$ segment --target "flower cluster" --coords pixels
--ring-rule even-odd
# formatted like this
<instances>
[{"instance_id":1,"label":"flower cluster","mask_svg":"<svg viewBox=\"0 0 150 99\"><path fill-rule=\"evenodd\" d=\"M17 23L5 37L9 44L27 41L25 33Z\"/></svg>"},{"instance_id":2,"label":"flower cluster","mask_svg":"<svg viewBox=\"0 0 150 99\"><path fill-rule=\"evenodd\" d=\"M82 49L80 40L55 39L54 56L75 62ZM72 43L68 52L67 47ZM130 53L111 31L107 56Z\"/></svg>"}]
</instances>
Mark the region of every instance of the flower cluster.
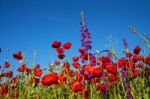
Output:
<instances>
[{"instance_id":1,"label":"flower cluster","mask_svg":"<svg viewBox=\"0 0 150 99\"><path fill-rule=\"evenodd\" d=\"M52 47L56 49L56 51L58 54L58 58L60 59L64 59L65 57L64 51L68 49L70 49L71 45L72 46L71 42L67 42L62 46L64 47L61 47L62 43L59 41L55 41L52 43Z\"/></svg>"},{"instance_id":2,"label":"flower cluster","mask_svg":"<svg viewBox=\"0 0 150 99\"><path fill-rule=\"evenodd\" d=\"M59 60L55 60L53 64L49 68L49 72L45 74L45 72L43 75L44 69L40 69L40 64L35 65L33 68L33 66L29 67L25 63L25 62L20 63L20 65L17 70L19 74L15 76L13 76L13 71L9 71L3 72L0 75L0 79L6 78L11 79L0 84L0 96L4 97L11 93L11 97L20 97L21 95L25 96L29 94L27 90L26 92L26 87L37 89L42 87L43 92L47 87L57 86L59 91L62 85L63 86L68 86L69 88L69 92L73 93L77 93L81 95L84 99L88 99L91 95L92 90L95 90L101 94L104 95L108 94L110 90L114 90L113 89L118 86L121 87L120 81L124 83L123 84L122 88L124 88L126 94L125 94L128 98L129 99L133 99L133 97L131 93L132 89L131 91L130 81L137 77L141 77L139 76L144 72L141 72L145 70L148 68L146 67L150 65L150 56L145 56L141 54L140 55L141 48L138 44L133 50L134 51L126 51L125 56L120 58L115 61L110 58L107 56L102 56L98 55L98 57L94 57L92 53L87 53L89 52L84 53L86 50L83 48L79 48L79 53L82 55L78 56L73 56L72 58L72 62L70 62L65 59L64 60L65 55L65 51L71 48L72 44L71 42L65 42L62 47L62 42L58 41L54 41L51 46L55 49L58 56ZM15 60L20 60L24 61L22 56L21 51L18 52L12 55ZM6 61L2 67L3 68L8 69L12 66L9 61ZM89 60L93 62L95 64L89 64L88 62L84 64L80 64L79 60L83 60L85 61ZM58 66L62 67L60 72L59 73L51 67L60 67ZM24 85L24 92L20 92L20 89L21 85ZM150 75L149 69L143 74L146 75ZM90 58L87 57L90 56Z\"/></svg>"}]
</instances>

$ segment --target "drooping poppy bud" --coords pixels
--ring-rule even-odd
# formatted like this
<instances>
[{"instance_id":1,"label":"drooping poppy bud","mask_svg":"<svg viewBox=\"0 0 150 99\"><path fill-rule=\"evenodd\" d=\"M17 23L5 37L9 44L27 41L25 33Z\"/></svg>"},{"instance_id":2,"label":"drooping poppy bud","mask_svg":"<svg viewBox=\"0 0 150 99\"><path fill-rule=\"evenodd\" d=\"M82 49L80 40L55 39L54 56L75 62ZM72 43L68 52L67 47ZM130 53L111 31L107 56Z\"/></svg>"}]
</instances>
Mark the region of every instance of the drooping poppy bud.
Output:
<instances>
[{"instance_id":1,"label":"drooping poppy bud","mask_svg":"<svg viewBox=\"0 0 150 99\"><path fill-rule=\"evenodd\" d=\"M141 48L138 44L134 49L134 51L133 49L134 54L139 54L140 50L141 52Z\"/></svg>"},{"instance_id":2,"label":"drooping poppy bud","mask_svg":"<svg viewBox=\"0 0 150 99\"><path fill-rule=\"evenodd\" d=\"M62 48L58 48L56 49L57 53L63 53L64 51L64 49Z\"/></svg>"},{"instance_id":3,"label":"drooping poppy bud","mask_svg":"<svg viewBox=\"0 0 150 99\"><path fill-rule=\"evenodd\" d=\"M72 46L71 42L67 42L63 45L64 49L68 49Z\"/></svg>"},{"instance_id":4,"label":"drooping poppy bud","mask_svg":"<svg viewBox=\"0 0 150 99\"><path fill-rule=\"evenodd\" d=\"M52 43L52 47L55 48L59 48L61 46L61 42L59 41L55 41Z\"/></svg>"}]
</instances>

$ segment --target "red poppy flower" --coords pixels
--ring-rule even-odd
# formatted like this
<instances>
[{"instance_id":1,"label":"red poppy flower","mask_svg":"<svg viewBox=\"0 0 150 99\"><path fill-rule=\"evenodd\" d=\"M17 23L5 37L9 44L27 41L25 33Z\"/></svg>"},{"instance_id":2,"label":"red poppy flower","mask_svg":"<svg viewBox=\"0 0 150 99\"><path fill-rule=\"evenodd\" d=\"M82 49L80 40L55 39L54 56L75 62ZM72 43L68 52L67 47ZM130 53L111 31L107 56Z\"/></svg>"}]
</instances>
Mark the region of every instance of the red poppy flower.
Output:
<instances>
[{"instance_id":1,"label":"red poppy flower","mask_svg":"<svg viewBox=\"0 0 150 99\"><path fill-rule=\"evenodd\" d=\"M103 63L101 64L109 64L110 63L110 59L108 57L102 56L104 57L100 57L97 59L101 62Z\"/></svg>"},{"instance_id":2,"label":"red poppy flower","mask_svg":"<svg viewBox=\"0 0 150 99\"><path fill-rule=\"evenodd\" d=\"M80 55L80 59L83 59L88 60L84 58L86 57L84 56L86 55L82 54Z\"/></svg>"},{"instance_id":3,"label":"red poppy flower","mask_svg":"<svg viewBox=\"0 0 150 99\"><path fill-rule=\"evenodd\" d=\"M41 76L42 74L42 70L40 69L35 69L34 72L35 76Z\"/></svg>"},{"instance_id":4,"label":"red poppy flower","mask_svg":"<svg viewBox=\"0 0 150 99\"><path fill-rule=\"evenodd\" d=\"M26 64L22 64L18 69L19 72L23 72L26 71L27 67L26 68Z\"/></svg>"},{"instance_id":5,"label":"red poppy flower","mask_svg":"<svg viewBox=\"0 0 150 99\"><path fill-rule=\"evenodd\" d=\"M40 69L40 64L37 64L35 67L35 69Z\"/></svg>"},{"instance_id":6,"label":"red poppy flower","mask_svg":"<svg viewBox=\"0 0 150 99\"><path fill-rule=\"evenodd\" d=\"M26 74L31 74L32 72L30 71L33 71L29 68L27 68L24 70L28 73Z\"/></svg>"},{"instance_id":7,"label":"red poppy flower","mask_svg":"<svg viewBox=\"0 0 150 99\"><path fill-rule=\"evenodd\" d=\"M84 87L81 82L76 82L72 84L71 87L72 91L77 92L83 92L81 91L85 88Z\"/></svg>"},{"instance_id":8,"label":"red poppy flower","mask_svg":"<svg viewBox=\"0 0 150 99\"><path fill-rule=\"evenodd\" d=\"M55 41L52 43L52 47L55 48L59 48L61 46L61 42L59 41Z\"/></svg>"},{"instance_id":9,"label":"red poppy flower","mask_svg":"<svg viewBox=\"0 0 150 99\"><path fill-rule=\"evenodd\" d=\"M63 53L64 51L64 49L62 48L58 48L56 49L57 53Z\"/></svg>"},{"instance_id":10,"label":"red poppy flower","mask_svg":"<svg viewBox=\"0 0 150 99\"><path fill-rule=\"evenodd\" d=\"M126 51L126 56L130 58L131 56L132 58L132 53L128 51L127 53Z\"/></svg>"},{"instance_id":11,"label":"red poppy flower","mask_svg":"<svg viewBox=\"0 0 150 99\"><path fill-rule=\"evenodd\" d=\"M134 64L132 60L130 60L126 63L125 68L127 69L134 70L135 68L135 62Z\"/></svg>"},{"instance_id":12,"label":"red poppy flower","mask_svg":"<svg viewBox=\"0 0 150 99\"><path fill-rule=\"evenodd\" d=\"M58 55L59 60L60 59L64 59L65 55L66 54L60 53Z\"/></svg>"},{"instance_id":13,"label":"red poppy flower","mask_svg":"<svg viewBox=\"0 0 150 99\"><path fill-rule=\"evenodd\" d=\"M116 80L116 77L113 75L112 75L108 77L109 81L112 82Z\"/></svg>"},{"instance_id":14,"label":"red poppy flower","mask_svg":"<svg viewBox=\"0 0 150 99\"><path fill-rule=\"evenodd\" d=\"M31 78L30 81L30 83L34 83L36 87L39 83L40 81L40 79L39 78Z\"/></svg>"},{"instance_id":15,"label":"red poppy flower","mask_svg":"<svg viewBox=\"0 0 150 99\"><path fill-rule=\"evenodd\" d=\"M98 76L102 75L103 72L102 71L100 66L94 66L90 67L90 73L94 75L93 76L99 77Z\"/></svg>"},{"instance_id":16,"label":"red poppy flower","mask_svg":"<svg viewBox=\"0 0 150 99\"><path fill-rule=\"evenodd\" d=\"M117 72L117 67L115 65L111 65L109 64L105 66L107 67L106 68L109 73L116 74Z\"/></svg>"},{"instance_id":17,"label":"red poppy flower","mask_svg":"<svg viewBox=\"0 0 150 99\"><path fill-rule=\"evenodd\" d=\"M69 69L70 67L70 63L69 62L65 62L63 65L64 67Z\"/></svg>"},{"instance_id":18,"label":"red poppy flower","mask_svg":"<svg viewBox=\"0 0 150 99\"><path fill-rule=\"evenodd\" d=\"M139 54L139 53L141 49L141 48L138 44L134 49L134 51L133 49L134 54Z\"/></svg>"},{"instance_id":19,"label":"red poppy flower","mask_svg":"<svg viewBox=\"0 0 150 99\"><path fill-rule=\"evenodd\" d=\"M79 48L79 51L82 55L85 51L85 49L83 48Z\"/></svg>"},{"instance_id":20,"label":"red poppy flower","mask_svg":"<svg viewBox=\"0 0 150 99\"><path fill-rule=\"evenodd\" d=\"M2 72L0 76L2 77L6 77L11 78L13 76L13 72L11 71L7 72Z\"/></svg>"},{"instance_id":21,"label":"red poppy flower","mask_svg":"<svg viewBox=\"0 0 150 99\"><path fill-rule=\"evenodd\" d=\"M5 63L4 67L7 68L11 67L10 66L10 63L9 62L5 62Z\"/></svg>"},{"instance_id":22,"label":"red poppy flower","mask_svg":"<svg viewBox=\"0 0 150 99\"><path fill-rule=\"evenodd\" d=\"M14 84L16 83L18 78L19 78L18 74L17 76L13 77L11 81L11 83L15 83Z\"/></svg>"},{"instance_id":23,"label":"red poppy flower","mask_svg":"<svg viewBox=\"0 0 150 99\"><path fill-rule=\"evenodd\" d=\"M43 76L41 81L43 85L50 85L56 83L57 83L57 73L50 73L48 74L47 74Z\"/></svg>"},{"instance_id":24,"label":"red poppy flower","mask_svg":"<svg viewBox=\"0 0 150 99\"><path fill-rule=\"evenodd\" d=\"M147 56L146 59L146 64L149 64L150 66L150 56Z\"/></svg>"},{"instance_id":25,"label":"red poppy flower","mask_svg":"<svg viewBox=\"0 0 150 99\"><path fill-rule=\"evenodd\" d=\"M2 97L3 96L7 95L8 91L8 87L2 87L1 92Z\"/></svg>"},{"instance_id":26,"label":"red poppy flower","mask_svg":"<svg viewBox=\"0 0 150 99\"><path fill-rule=\"evenodd\" d=\"M126 61L125 57L121 57L123 58L120 58L117 64L119 67L125 66L126 62Z\"/></svg>"},{"instance_id":27,"label":"red poppy flower","mask_svg":"<svg viewBox=\"0 0 150 99\"><path fill-rule=\"evenodd\" d=\"M118 65L116 66L120 67L124 66L122 62L120 61L119 61L115 63Z\"/></svg>"},{"instance_id":28,"label":"red poppy flower","mask_svg":"<svg viewBox=\"0 0 150 99\"><path fill-rule=\"evenodd\" d=\"M83 69L84 75L88 76L89 73L90 75L91 70L89 69L91 69L89 64L88 64L84 66Z\"/></svg>"},{"instance_id":29,"label":"red poppy flower","mask_svg":"<svg viewBox=\"0 0 150 99\"><path fill-rule=\"evenodd\" d=\"M77 56L73 56L75 57L72 57L73 62L77 62L79 59L79 57Z\"/></svg>"},{"instance_id":30,"label":"red poppy flower","mask_svg":"<svg viewBox=\"0 0 150 99\"><path fill-rule=\"evenodd\" d=\"M42 74L42 70L40 68L40 64L37 64L35 68L34 67L34 72L35 76L41 76Z\"/></svg>"},{"instance_id":31,"label":"red poppy flower","mask_svg":"<svg viewBox=\"0 0 150 99\"><path fill-rule=\"evenodd\" d=\"M101 84L97 86L97 88L98 90L102 91L106 90L106 86L103 84Z\"/></svg>"},{"instance_id":32,"label":"red poppy flower","mask_svg":"<svg viewBox=\"0 0 150 99\"><path fill-rule=\"evenodd\" d=\"M74 76L74 71L69 68L67 70L67 75L70 76Z\"/></svg>"},{"instance_id":33,"label":"red poppy flower","mask_svg":"<svg viewBox=\"0 0 150 99\"><path fill-rule=\"evenodd\" d=\"M10 78L13 76L13 73L14 72L10 71L7 73L7 77Z\"/></svg>"},{"instance_id":34,"label":"red poppy flower","mask_svg":"<svg viewBox=\"0 0 150 99\"><path fill-rule=\"evenodd\" d=\"M67 79L67 75L61 74L59 74L57 75L58 79L58 84L61 85L66 83Z\"/></svg>"},{"instance_id":35,"label":"red poppy flower","mask_svg":"<svg viewBox=\"0 0 150 99\"><path fill-rule=\"evenodd\" d=\"M60 63L60 61L55 61L55 65L59 65Z\"/></svg>"},{"instance_id":36,"label":"red poppy flower","mask_svg":"<svg viewBox=\"0 0 150 99\"><path fill-rule=\"evenodd\" d=\"M80 63L76 62L75 61L72 65L76 68L80 68L81 67Z\"/></svg>"},{"instance_id":37,"label":"red poppy flower","mask_svg":"<svg viewBox=\"0 0 150 99\"><path fill-rule=\"evenodd\" d=\"M20 60L24 58L23 57L21 54L21 51L16 52L18 53L13 54L13 56L16 60Z\"/></svg>"},{"instance_id":38,"label":"red poppy flower","mask_svg":"<svg viewBox=\"0 0 150 99\"><path fill-rule=\"evenodd\" d=\"M138 55L135 54L132 59L133 62L135 63L139 60Z\"/></svg>"},{"instance_id":39,"label":"red poppy flower","mask_svg":"<svg viewBox=\"0 0 150 99\"><path fill-rule=\"evenodd\" d=\"M84 53L80 55L80 58L86 60L90 60L90 57L91 53Z\"/></svg>"},{"instance_id":40,"label":"red poppy flower","mask_svg":"<svg viewBox=\"0 0 150 99\"><path fill-rule=\"evenodd\" d=\"M71 42L67 42L63 45L64 49L68 49L72 46Z\"/></svg>"},{"instance_id":41,"label":"red poppy flower","mask_svg":"<svg viewBox=\"0 0 150 99\"><path fill-rule=\"evenodd\" d=\"M145 58L143 55L139 55L138 58L139 60L144 62Z\"/></svg>"},{"instance_id":42,"label":"red poppy flower","mask_svg":"<svg viewBox=\"0 0 150 99\"><path fill-rule=\"evenodd\" d=\"M79 83L80 82L83 80L83 77L81 73L77 72L76 72L75 76L76 74L76 79Z\"/></svg>"},{"instance_id":43,"label":"red poppy flower","mask_svg":"<svg viewBox=\"0 0 150 99\"><path fill-rule=\"evenodd\" d=\"M140 71L136 69L132 71L133 75L134 76L138 76L140 72L138 72Z\"/></svg>"}]
</instances>

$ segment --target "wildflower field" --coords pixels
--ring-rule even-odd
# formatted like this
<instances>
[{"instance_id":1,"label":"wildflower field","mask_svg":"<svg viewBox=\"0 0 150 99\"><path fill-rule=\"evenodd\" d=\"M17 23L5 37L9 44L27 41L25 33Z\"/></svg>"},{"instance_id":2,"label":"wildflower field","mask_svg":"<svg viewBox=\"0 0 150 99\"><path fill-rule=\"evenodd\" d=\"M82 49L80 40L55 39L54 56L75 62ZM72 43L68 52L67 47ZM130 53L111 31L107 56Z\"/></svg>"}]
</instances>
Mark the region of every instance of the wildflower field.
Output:
<instances>
[{"instance_id":1,"label":"wildflower field","mask_svg":"<svg viewBox=\"0 0 150 99\"><path fill-rule=\"evenodd\" d=\"M20 64L19 68L13 68L18 71L15 76L13 71L9 69L13 64L8 60L4 61L0 68L0 99L150 99L150 54L141 52L142 48L140 45L135 46L133 50L129 50L127 41L124 37L122 44L124 45L123 56L118 57L117 52L111 49L101 50L103 51L97 50L93 54L90 50L92 49L92 44L91 34L88 29L83 12L81 12L81 43L78 50L79 55L74 56L70 56L70 59L67 59L65 54L73 45L71 41L65 42L61 42L61 40L57 40L49 43L51 48L56 51L57 59L55 59L50 63L48 67L41 69L40 64L36 64L33 62L32 64L28 64L26 56L22 54L23 52L19 48L17 52L12 53L12 57L16 62ZM149 37L146 37L141 34L134 28L130 26L130 28L135 34L140 36L147 46L148 51L150 48L150 41ZM36 58L36 51L34 54L34 58Z\"/></svg>"}]
</instances>

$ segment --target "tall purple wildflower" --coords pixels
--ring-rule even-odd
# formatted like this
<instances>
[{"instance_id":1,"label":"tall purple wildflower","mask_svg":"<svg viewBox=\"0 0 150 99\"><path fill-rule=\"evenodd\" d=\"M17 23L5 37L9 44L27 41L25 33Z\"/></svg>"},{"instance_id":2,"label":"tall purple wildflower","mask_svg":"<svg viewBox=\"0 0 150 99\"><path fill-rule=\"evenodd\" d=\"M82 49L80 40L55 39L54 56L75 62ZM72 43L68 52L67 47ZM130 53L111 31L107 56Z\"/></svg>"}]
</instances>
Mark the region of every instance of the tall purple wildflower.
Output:
<instances>
[{"instance_id":1,"label":"tall purple wildflower","mask_svg":"<svg viewBox=\"0 0 150 99\"><path fill-rule=\"evenodd\" d=\"M121 71L122 75L122 79L125 92L127 96L127 99L133 99L133 97L131 93L131 87L128 79L127 72L124 66L122 66ZM123 42L126 50L126 52L128 48L128 44L125 38L123 38Z\"/></svg>"},{"instance_id":2,"label":"tall purple wildflower","mask_svg":"<svg viewBox=\"0 0 150 99\"><path fill-rule=\"evenodd\" d=\"M126 50L128 48L128 44L125 38L123 38L123 43L125 47Z\"/></svg>"},{"instance_id":3,"label":"tall purple wildflower","mask_svg":"<svg viewBox=\"0 0 150 99\"><path fill-rule=\"evenodd\" d=\"M122 79L125 92L127 96L127 99L133 99L133 97L131 93L131 89L129 81L127 76L127 72L126 72L125 68L122 68L121 72L122 74Z\"/></svg>"},{"instance_id":4,"label":"tall purple wildflower","mask_svg":"<svg viewBox=\"0 0 150 99\"><path fill-rule=\"evenodd\" d=\"M86 51L90 50L92 48L91 43L92 43L91 36L91 32L90 34L88 27L87 29L87 24L85 18L84 13L82 10L80 15L81 19L81 37L82 47L84 47Z\"/></svg>"}]
</instances>

